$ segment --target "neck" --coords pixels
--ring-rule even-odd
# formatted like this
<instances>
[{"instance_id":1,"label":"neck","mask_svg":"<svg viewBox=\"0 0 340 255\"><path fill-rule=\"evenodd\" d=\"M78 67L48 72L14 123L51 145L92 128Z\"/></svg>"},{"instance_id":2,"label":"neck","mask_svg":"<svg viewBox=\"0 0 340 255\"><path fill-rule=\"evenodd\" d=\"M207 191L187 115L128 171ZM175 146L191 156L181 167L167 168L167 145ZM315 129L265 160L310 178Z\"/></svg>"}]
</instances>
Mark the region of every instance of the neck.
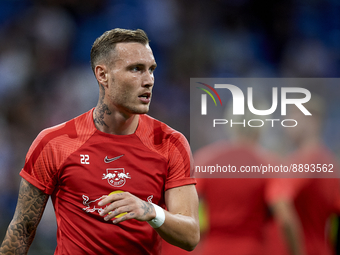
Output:
<instances>
[{"instance_id":1,"label":"neck","mask_svg":"<svg viewBox=\"0 0 340 255\"><path fill-rule=\"evenodd\" d=\"M136 131L138 124L139 118L139 114L133 114L127 115L117 110L113 110L109 109L108 105L99 102L95 108L93 112L93 118L96 128L101 131L106 133L118 135L127 135L132 134Z\"/></svg>"}]
</instances>

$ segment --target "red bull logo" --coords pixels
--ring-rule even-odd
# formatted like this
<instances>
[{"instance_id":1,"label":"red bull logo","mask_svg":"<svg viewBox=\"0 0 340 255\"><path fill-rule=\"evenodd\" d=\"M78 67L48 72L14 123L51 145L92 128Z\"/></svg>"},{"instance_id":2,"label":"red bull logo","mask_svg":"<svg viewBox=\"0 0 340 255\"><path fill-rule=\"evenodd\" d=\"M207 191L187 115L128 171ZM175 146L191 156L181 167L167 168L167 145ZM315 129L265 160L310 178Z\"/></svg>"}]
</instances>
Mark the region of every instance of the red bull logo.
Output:
<instances>
[{"instance_id":1,"label":"red bull logo","mask_svg":"<svg viewBox=\"0 0 340 255\"><path fill-rule=\"evenodd\" d=\"M104 208L98 206L98 202L104 198L104 196L101 197L94 200L89 200L89 197L85 195L82 196L83 200L83 205L87 207L81 208L88 213L98 211L99 214Z\"/></svg>"},{"instance_id":2,"label":"red bull logo","mask_svg":"<svg viewBox=\"0 0 340 255\"><path fill-rule=\"evenodd\" d=\"M126 179L131 179L131 176L130 178L129 173L125 173L125 169L123 168L110 168L106 169L106 174L103 174L102 180L106 179L111 186L117 187L121 187L126 183Z\"/></svg>"},{"instance_id":3,"label":"red bull logo","mask_svg":"<svg viewBox=\"0 0 340 255\"><path fill-rule=\"evenodd\" d=\"M83 205L86 206L82 208L85 212L89 213L98 212L99 215L107 206L107 205L104 207L99 206L98 203L100 201L106 197L108 196L104 195L99 198L92 200L90 200L88 196L84 195L82 195L83 201ZM123 213L116 216L114 217L117 218L118 218L126 214L127 213ZM110 195L116 193L120 193L124 191L117 191L111 192ZM111 212L107 213L110 214Z\"/></svg>"},{"instance_id":4,"label":"red bull logo","mask_svg":"<svg viewBox=\"0 0 340 255\"><path fill-rule=\"evenodd\" d=\"M106 197L108 196L106 195L104 195L100 197L90 199L90 197L86 195L83 194L82 197L82 204L85 206L81 209L87 213L96 213L96 211L99 215L109 204L104 206L99 206L98 203L100 201ZM121 193L125 191L118 190L112 191L109 195L117 193ZM151 195L147 197L147 201L151 203L152 203L152 201L153 195ZM117 218L121 217L126 214L127 214L127 212L123 212L123 213L116 215L115 218ZM110 213L111 215L112 211L108 213L109 215Z\"/></svg>"}]
</instances>

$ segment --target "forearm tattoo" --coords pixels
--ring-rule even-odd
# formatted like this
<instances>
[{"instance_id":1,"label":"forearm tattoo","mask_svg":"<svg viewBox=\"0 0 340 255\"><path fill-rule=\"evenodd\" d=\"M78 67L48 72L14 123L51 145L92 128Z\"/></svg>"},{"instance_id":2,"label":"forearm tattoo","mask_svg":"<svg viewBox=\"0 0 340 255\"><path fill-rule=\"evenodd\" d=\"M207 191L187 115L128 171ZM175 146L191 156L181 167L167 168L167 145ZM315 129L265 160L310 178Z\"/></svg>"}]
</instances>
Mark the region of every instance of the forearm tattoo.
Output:
<instances>
[{"instance_id":1,"label":"forearm tattoo","mask_svg":"<svg viewBox=\"0 0 340 255\"><path fill-rule=\"evenodd\" d=\"M40 221L47 202L49 197L49 196L38 189L23 179L21 182L20 187L17 205L14 216L7 230L7 232L0 249L0 254L27 254L29 247L33 240L35 235L36 229Z\"/></svg>"}]
</instances>

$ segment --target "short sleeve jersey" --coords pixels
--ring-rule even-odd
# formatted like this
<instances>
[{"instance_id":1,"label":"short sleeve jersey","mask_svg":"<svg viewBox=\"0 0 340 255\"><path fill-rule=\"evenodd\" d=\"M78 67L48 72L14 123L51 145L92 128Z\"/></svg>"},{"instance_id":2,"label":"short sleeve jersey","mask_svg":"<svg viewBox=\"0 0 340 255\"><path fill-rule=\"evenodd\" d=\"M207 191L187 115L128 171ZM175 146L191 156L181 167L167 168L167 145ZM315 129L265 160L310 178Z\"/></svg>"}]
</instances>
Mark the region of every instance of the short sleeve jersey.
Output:
<instances>
[{"instance_id":1,"label":"short sleeve jersey","mask_svg":"<svg viewBox=\"0 0 340 255\"><path fill-rule=\"evenodd\" d=\"M115 225L110 221L106 222L99 213L103 208L97 205L104 196L114 191L127 191L143 200L155 203L165 208L164 191L175 187L197 183L194 178L189 177L192 169L189 144L183 135L165 124L146 115L140 115L138 127L134 134L128 135L112 135L97 130L93 122L93 109L88 112L60 125L43 130L34 141L27 154L25 164L20 174L25 179L33 185L51 196L55 211L58 228L56 254L159 254L161 247L161 239L154 229L146 222L142 222L132 219Z\"/></svg>"},{"instance_id":2,"label":"short sleeve jersey","mask_svg":"<svg viewBox=\"0 0 340 255\"><path fill-rule=\"evenodd\" d=\"M197 190L206 203L209 224L209 228L204 240L202 242L202 254L221 254L224 252L231 255L256 254L263 254L264 236L263 229L266 223L267 217L267 208L265 198L265 192L267 179L261 178L229 178L226 174L224 178L197 178ZM195 165L207 165L234 166L239 169L243 166L263 165L268 164L270 155L258 146L249 146L238 144L234 144L227 142L219 142L203 148L194 154L194 161Z\"/></svg>"},{"instance_id":3,"label":"short sleeve jersey","mask_svg":"<svg viewBox=\"0 0 340 255\"><path fill-rule=\"evenodd\" d=\"M339 179L332 178L310 178L289 178L273 179L269 185L266 196L269 203L273 204L280 199L285 199L294 202L295 207L300 219L303 229L304 234L305 246L308 255L316 255L321 254L325 255L332 254L330 245L325 234L327 222L332 213L340 214L340 184ZM288 160L289 163L315 165L333 164L333 171L338 174L339 170L337 161L329 150L325 146L321 145L314 148L309 148L309 152L297 151ZM268 254L288 254L288 250L284 244L284 240L272 234L269 238L270 245ZM278 233L277 229L271 229L272 233ZM309 172L306 176L310 175L314 174Z\"/></svg>"}]
</instances>

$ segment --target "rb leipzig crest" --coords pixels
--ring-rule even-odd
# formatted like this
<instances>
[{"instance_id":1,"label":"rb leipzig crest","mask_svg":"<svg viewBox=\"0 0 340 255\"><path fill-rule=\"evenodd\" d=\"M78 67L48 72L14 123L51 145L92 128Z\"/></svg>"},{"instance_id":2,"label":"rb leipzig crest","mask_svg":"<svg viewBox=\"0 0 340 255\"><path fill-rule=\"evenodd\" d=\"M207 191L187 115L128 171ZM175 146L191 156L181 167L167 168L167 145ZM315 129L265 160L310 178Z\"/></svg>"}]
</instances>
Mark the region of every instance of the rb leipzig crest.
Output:
<instances>
[{"instance_id":1,"label":"rb leipzig crest","mask_svg":"<svg viewBox=\"0 0 340 255\"><path fill-rule=\"evenodd\" d=\"M126 179L131 179L131 176L130 178L129 173L125 173L125 169L123 168L110 168L106 169L106 174L103 174L102 180L106 179L111 186L117 187L121 187L126 183Z\"/></svg>"}]
</instances>

